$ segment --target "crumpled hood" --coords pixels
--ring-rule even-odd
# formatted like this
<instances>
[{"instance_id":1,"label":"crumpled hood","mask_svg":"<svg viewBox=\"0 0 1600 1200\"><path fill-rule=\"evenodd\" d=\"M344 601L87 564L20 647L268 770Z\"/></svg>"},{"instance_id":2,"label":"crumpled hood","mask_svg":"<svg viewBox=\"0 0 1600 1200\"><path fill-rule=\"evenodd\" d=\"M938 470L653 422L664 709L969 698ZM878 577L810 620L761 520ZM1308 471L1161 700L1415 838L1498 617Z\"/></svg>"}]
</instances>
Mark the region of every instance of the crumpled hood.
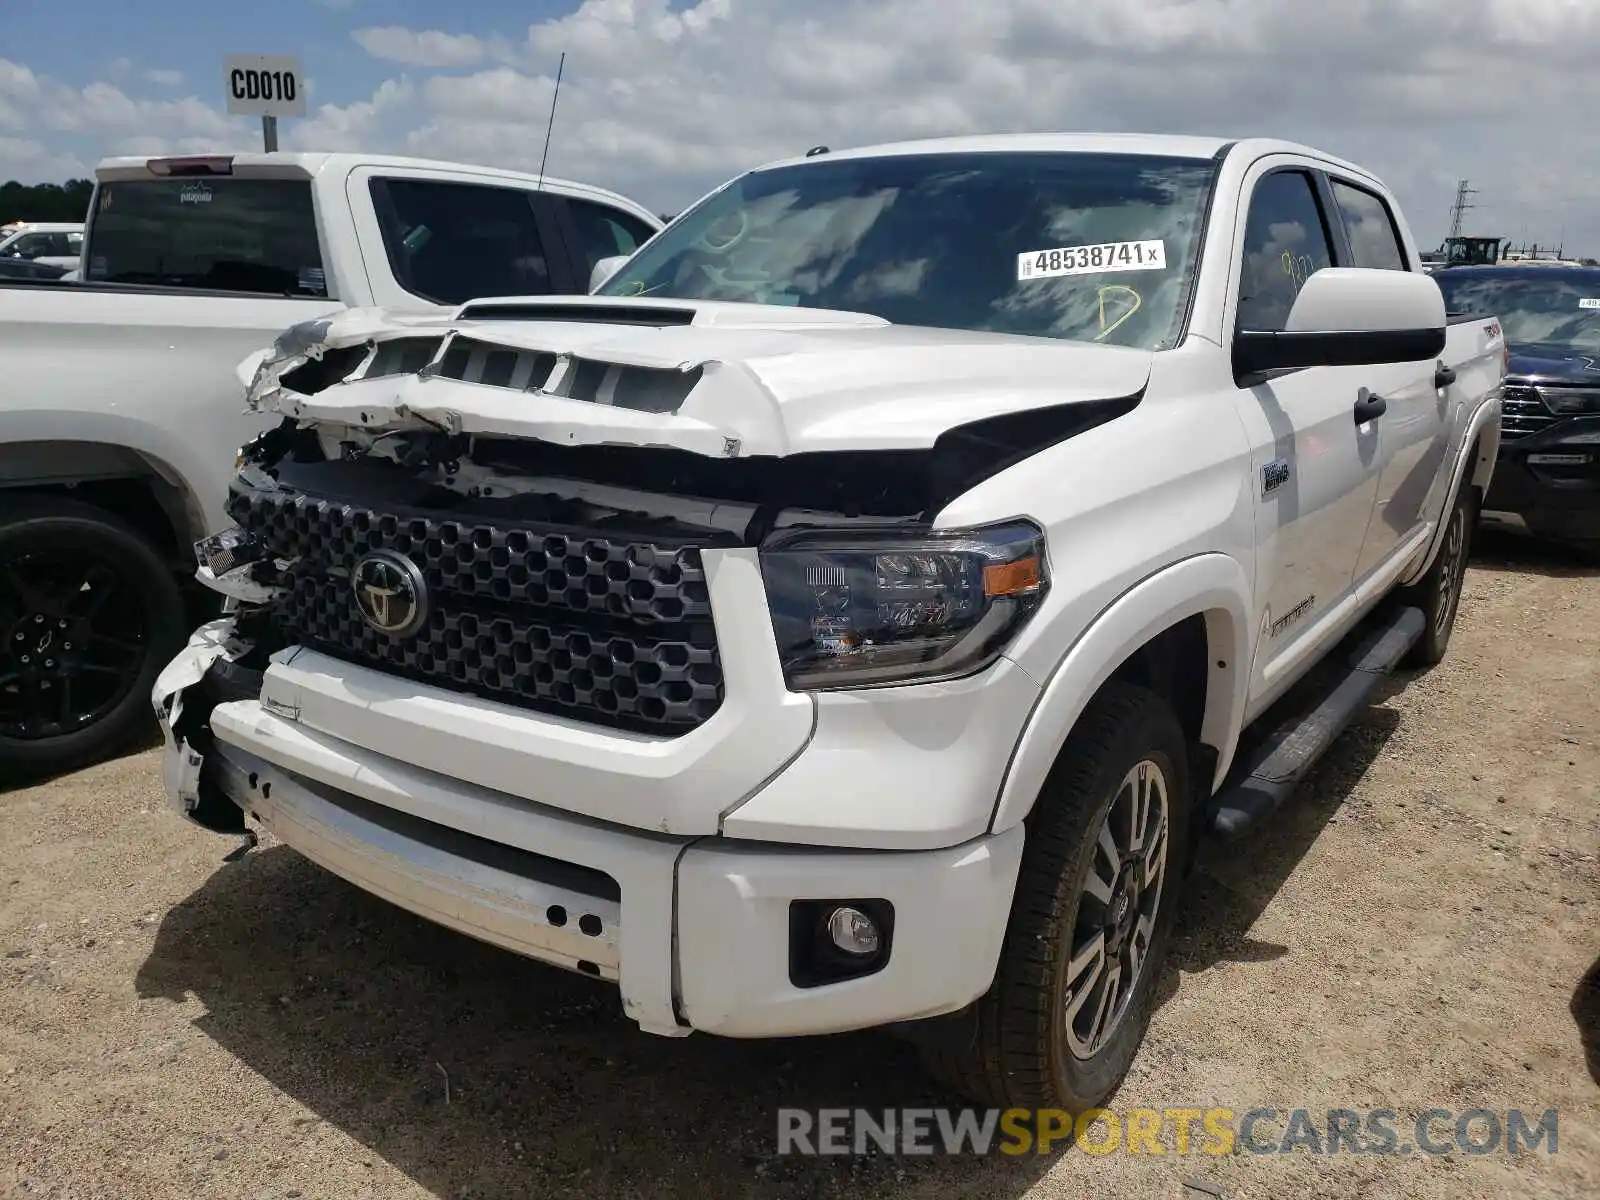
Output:
<instances>
[{"instance_id":1,"label":"crumpled hood","mask_svg":"<svg viewBox=\"0 0 1600 1200\"><path fill-rule=\"evenodd\" d=\"M1584 351L1570 345L1539 343L1511 343L1508 375L1545 382L1600 386L1600 351Z\"/></svg>"},{"instance_id":2,"label":"crumpled hood","mask_svg":"<svg viewBox=\"0 0 1600 1200\"><path fill-rule=\"evenodd\" d=\"M1151 372L1151 352L1047 339L899 326L865 314L777 306L586 297L478 301L446 316L354 309L286 331L275 347L241 363L252 407L377 430L433 426L457 433L526 437L573 445L667 446L718 457L791 454L821 450L925 448L950 428L993 416L1070 403L1124 398L1141 392ZM329 368L315 389L302 390L311 359Z\"/></svg>"}]
</instances>

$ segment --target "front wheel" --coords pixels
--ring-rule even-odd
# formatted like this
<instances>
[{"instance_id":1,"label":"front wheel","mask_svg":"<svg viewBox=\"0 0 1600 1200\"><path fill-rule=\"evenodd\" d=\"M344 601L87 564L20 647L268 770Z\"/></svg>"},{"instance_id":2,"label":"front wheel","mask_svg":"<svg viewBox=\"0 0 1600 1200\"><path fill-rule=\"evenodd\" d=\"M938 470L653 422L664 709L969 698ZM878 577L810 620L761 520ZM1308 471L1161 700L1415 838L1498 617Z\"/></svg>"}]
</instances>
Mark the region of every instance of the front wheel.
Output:
<instances>
[{"instance_id":1,"label":"front wheel","mask_svg":"<svg viewBox=\"0 0 1600 1200\"><path fill-rule=\"evenodd\" d=\"M1470 486L1463 484L1450 510L1441 546L1434 562L1420 581L1401 592L1402 602L1415 605L1423 611L1426 621L1424 633L1410 651L1407 660L1408 665L1420 668L1430 667L1443 660L1447 652L1456 619L1474 531L1478 520L1478 492Z\"/></svg>"},{"instance_id":2,"label":"front wheel","mask_svg":"<svg viewBox=\"0 0 1600 1200\"><path fill-rule=\"evenodd\" d=\"M954 1034L924 1048L930 1071L973 1102L997 1107L1059 1108L1076 1114L1100 1104L1119 1086L1141 1045L1176 912L1186 856L1191 805L1185 737L1169 704L1147 689L1112 683L1096 698L1069 738L1032 815L1001 961L991 990L959 1019Z\"/></svg>"},{"instance_id":3,"label":"front wheel","mask_svg":"<svg viewBox=\"0 0 1600 1200\"><path fill-rule=\"evenodd\" d=\"M149 695L158 671L181 646L186 630L183 597L169 568L142 535L102 510L65 498L9 495L0 522L0 776L26 776L64 772L97 760L120 746L149 714Z\"/></svg>"}]
</instances>

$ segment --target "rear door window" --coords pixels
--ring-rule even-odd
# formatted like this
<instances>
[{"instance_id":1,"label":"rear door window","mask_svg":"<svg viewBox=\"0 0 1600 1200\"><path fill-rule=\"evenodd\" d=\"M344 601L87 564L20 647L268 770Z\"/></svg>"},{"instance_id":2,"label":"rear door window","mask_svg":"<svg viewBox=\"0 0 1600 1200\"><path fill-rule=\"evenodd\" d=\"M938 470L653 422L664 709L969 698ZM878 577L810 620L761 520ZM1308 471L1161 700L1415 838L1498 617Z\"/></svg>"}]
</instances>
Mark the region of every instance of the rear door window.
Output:
<instances>
[{"instance_id":1,"label":"rear door window","mask_svg":"<svg viewBox=\"0 0 1600 1200\"><path fill-rule=\"evenodd\" d=\"M101 185L87 238L89 242L88 281L162 285L171 287L224 290L280 296L321 297L329 296L309 179L210 178L109 181Z\"/></svg>"},{"instance_id":2,"label":"rear door window","mask_svg":"<svg viewBox=\"0 0 1600 1200\"><path fill-rule=\"evenodd\" d=\"M455 305L480 297L544 295L553 291L552 274L531 193L515 188L400 178L372 179L371 192L391 270L403 288L415 296L434 303Z\"/></svg>"},{"instance_id":3,"label":"rear door window","mask_svg":"<svg viewBox=\"0 0 1600 1200\"><path fill-rule=\"evenodd\" d=\"M1336 179L1330 182L1354 260L1349 264L1356 267L1396 270L1408 270L1399 232L1386 205L1380 197L1366 190Z\"/></svg>"},{"instance_id":4,"label":"rear door window","mask_svg":"<svg viewBox=\"0 0 1600 1200\"><path fill-rule=\"evenodd\" d=\"M576 232L581 267L585 281L600 259L622 255L630 255L655 233L653 228L630 214L609 206L568 197L566 201Z\"/></svg>"}]
</instances>

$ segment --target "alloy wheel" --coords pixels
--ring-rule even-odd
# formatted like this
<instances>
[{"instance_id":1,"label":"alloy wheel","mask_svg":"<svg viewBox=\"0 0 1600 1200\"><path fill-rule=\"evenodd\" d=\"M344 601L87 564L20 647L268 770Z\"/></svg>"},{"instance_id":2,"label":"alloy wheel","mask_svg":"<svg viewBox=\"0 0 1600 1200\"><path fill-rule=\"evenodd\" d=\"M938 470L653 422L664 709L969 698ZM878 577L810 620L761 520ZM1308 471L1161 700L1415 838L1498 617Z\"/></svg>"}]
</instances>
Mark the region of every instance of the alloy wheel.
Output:
<instances>
[{"instance_id":1,"label":"alloy wheel","mask_svg":"<svg viewBox=\"0 0 1600 1200\"><path fill-rule=\"evenodd\" d=\"M1459 600L1465 568L1466 534L1466 510L1458 504L1453 510L1442 553L1443 558L1437 602L1433 619L1435 637L1442 639L1450 628Z\"/></svg>"},{"instance_id":2,"label":"alloy wheel","mask_svg":"<svg viewBox=\"0 0 1600 1200\"><path fill-rule=\"evenodd\" d=\"M1077 1059L1090 1059L1101 1050L1126 1015L1148 958L1167 877L1170 789L1166 775L1157 763L1145 758L1128 771L1121 782L1098 832L1080 894L1067 972L1064 1020L1068 1048Z\"/></svg>"}]
</instances>

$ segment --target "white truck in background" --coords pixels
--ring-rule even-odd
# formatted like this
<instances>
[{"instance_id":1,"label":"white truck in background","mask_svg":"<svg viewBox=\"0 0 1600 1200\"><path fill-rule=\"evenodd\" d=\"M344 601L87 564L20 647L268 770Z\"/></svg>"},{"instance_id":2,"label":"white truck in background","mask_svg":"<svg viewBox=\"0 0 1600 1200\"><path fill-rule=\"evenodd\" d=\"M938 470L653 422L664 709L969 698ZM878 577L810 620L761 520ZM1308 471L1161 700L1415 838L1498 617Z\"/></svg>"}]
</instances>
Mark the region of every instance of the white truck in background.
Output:
<instances>
[{"instance_id":1,"label":"white truck in background","mask_svg":"<svg viewBox=\"0 0 1600 1200\"><path fill-rule=\"evenodd\" d=\"M0 228L0 260L17 260L68 271L78 266L81 255L84 223L18 221Z\"/></svg>"},{"instance_id":2,"label":"white truck in background","mask_svg":"<svg viewBox=\"0 0 1600 1200\"><path fill-rule=\"evenodd\" d=\"M237 449L267 425L240 404L235 366L289 325L353 306L447 312L478 296L584 292L595 261L634 249L662 227L652 211L613 193L578 183L476 166L358 154L256 153L175 158L117 158L99 164L77 282L0 280L0 722L0 775L61 771L101 757L147 720L149 686L198 619L183 593L193 574L192 543L226 525L222 506Z\"/></svg>"},{"instance_id":3,"label":"white truck in background","mask_svg":"<svg viewBox=\"0 0 1600 1200\"><path fill-rule=\"evenodd\" d=\"M1438 662L1451 638L1476 508L1495 463L1505 340L1493 317L1449 317L1388 189L1362 168L1289 142L1118 135L1031 135L895 145L794 159L745 174L685 212L586 298L470 303L446 320L351 312L301 325L241 367L250 404L282 422L244 452L226 502L236 527L198 550L200 576L231 601L228 615L201 628L155 684L172 802L199 826L237 835L257 822L317 863L400 906L517 953L616 983L624 1011L649 1032L773 1038L892 1025L914 1036L953 1087L985 1105L1086 1109L1114 1092L1140 1045L1195 844L1204 833L1239 837L1272 812L1394 668Z\"/></svg>"}]
</instances>

